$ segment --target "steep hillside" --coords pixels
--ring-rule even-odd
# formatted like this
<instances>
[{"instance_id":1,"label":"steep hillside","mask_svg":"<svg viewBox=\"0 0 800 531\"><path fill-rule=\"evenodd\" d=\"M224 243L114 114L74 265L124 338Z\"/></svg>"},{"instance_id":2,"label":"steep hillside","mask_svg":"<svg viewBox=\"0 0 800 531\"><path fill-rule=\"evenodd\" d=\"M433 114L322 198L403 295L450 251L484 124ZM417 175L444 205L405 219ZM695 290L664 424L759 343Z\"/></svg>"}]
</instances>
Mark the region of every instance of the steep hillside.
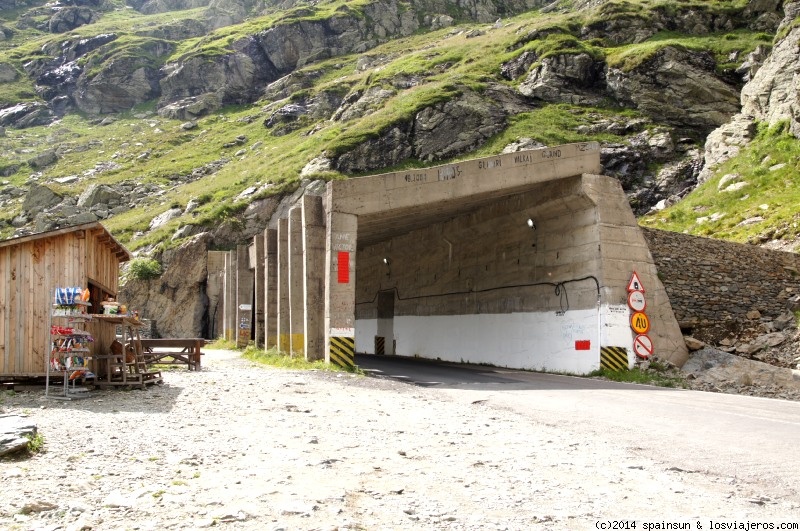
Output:
<instances>
[{"instance_id":1,"label":"steep hillside","mask_svg":"<svg viewBox=\"0 0 800 531\"><path fill-rule=\"evenodd\" d=\"M246 214L266 198L294 190L302 179L330 179L572 141L600 140L606 173L620 178L637 213L659 210L645 221L656 226L739 239L793 238L797 232L788 217L797 147L791 109L748 113L744 129L758 140L716 172L704 168L706 138L741 112L742 91L781 43L796 43L794 24L797 3L774 0L702 1L603 1L477 0L269 2L244 0L70 0L56 5L37 0L0 0L0 236L6 236L100 219L131 249L154 250L206 229L216 234L209 245L223 248L252 235ZM766 172L777 179L751 187L747 201L723 201L707 192L734 166L740 178L764 165L767 154L772 167L787 158L784 167ZM771 214L739 231L718 222L753 215L754 208ZM776 200L759 199L768 192L785 199L786 212L777 216ZM724 215L696 222L712 205ZM716 149L713 163L720 165L732 150ZM706 184L685 199L701 180Z\"/></svg>"}]
</instances>

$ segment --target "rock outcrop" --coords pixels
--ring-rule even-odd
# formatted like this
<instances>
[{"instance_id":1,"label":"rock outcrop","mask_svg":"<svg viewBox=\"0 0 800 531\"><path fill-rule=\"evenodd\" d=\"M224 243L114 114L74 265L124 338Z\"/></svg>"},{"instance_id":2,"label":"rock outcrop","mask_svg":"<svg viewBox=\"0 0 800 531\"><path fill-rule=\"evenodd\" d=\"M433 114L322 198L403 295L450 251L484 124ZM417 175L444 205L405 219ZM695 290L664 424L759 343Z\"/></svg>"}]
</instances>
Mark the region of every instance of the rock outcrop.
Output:
<instances>
[{"instance_id":1,"label":"rock outcrop","mask_svg":"<svg viewBox=\"0 0 800 531\"><path fill-rule=\"evenodd\" d=\"M365 172L394 165L411 158L432 162L467 152L483 145L490 137L504 129L510 111L495 98L479 95L470 91L465 91L462 95L454 99L427 107L418 112L411 121L395 123L376 138L364 141L349 151L333 158L332 167L345 173ZM526 101L517 97L518 108L526 108ZM498 92L508 95L506 91L498 88Z\"/></svg>"},{"instance_id":2,"label":"rock outcrop","mask_svg":"<svg viewBox=\"0 0 800 531\"><path fill-rule=\"evenodd\" d=\"M629 72L614 68L608 70L606 77L609 93L621 104L640 110L656 121L669 124L688 133L703 136L715 128L727 122L739 109L739 95L738 90L719 79L715 72L716 63L711 54L694 52L674 47L665 47Z\"/></svg>"},{"instance_id":3,"label":"rock outcrop","mask_svg":"<svg viewBox=\"0 0 800 531\"><path fill-rule=\"evenodd\" d=\"M800 88L797 82L797 73L800 69L800 52L797 47L800 40L800 29L793 25L800 12L800 2L790 1L784 4L783 8L785 15L777 31L786 31L786 35L777 42L770 53L754 73L748 72L749 80L741 90L741 109L727 122L708 136L705 147L706 164L700 176L700 183L708 180L717 166L738 153L754 137L757 120L772 125L786 120L793 135L800 138L800 105L798 99ZM764 2L770 6L772 2Z\"/></svg>"},{"instance_id":4,"label":"rock outcrop","mask_svg":"<svg viewBox=\"0 0 800 531\"><path fill-rule=\"evenodd\" d=\"M205 290L207 275L207 251L211 238L211 234L203 233L192 238L176 249L165 252L161 257L164 272L159 279L147 280L130 280L123 286L119 295L119 300L156 322L156 328L160 337L205 337L208 318L206 314L208 302Z\"/></svg>"}]
</instances>

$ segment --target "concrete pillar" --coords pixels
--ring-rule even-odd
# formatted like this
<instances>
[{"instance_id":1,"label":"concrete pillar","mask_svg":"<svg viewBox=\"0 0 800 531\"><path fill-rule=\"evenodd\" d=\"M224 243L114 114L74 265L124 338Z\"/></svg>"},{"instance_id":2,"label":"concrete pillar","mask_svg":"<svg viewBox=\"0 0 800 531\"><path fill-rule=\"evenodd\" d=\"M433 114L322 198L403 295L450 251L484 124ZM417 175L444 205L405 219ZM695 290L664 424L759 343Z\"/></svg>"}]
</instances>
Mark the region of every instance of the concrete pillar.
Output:
<instances>
[{"instance_id":1,"label":"concrete pillar","mask_svg":"<svg viewBox=\"0 0 800 531\"><path fill-rule=\"evenodd\" d=\"M325 359L324 302L325 288L325 231L322 198L318 196L304 196L302 204L302 219L304 255L304 285L305 351L306 359L310 361Z\"/></svg>"},{"instance_id":2,"label":"concrete pillar","mask_svg":"<svg viewBox=\"0 0 800 531\"><path fill-rule=\"evenodd\" d=\"M278 251L278 299L277 303L278 307L277 314L278 347L281 352L289 353L291 348L289 318L290 318L289 291L289 259L288 236L289 222L288 218L283 218L278 221L277 237Z\"/></svg>"},{"instance_id":3,"label":"concrete pillar","mask_svg":"<svg viewBox=\"0 0 800 531\"><path fill-rule=\"evenodd\" d=\"M290 351L294 355L305 357L305 353L304 284L303 230L302 225L302 209L299 205L289 210L289 301L290 315L289 319L290 337Z\"/></svg>"},{"instance_id":4,"label":"concrete pillar","mask_svg":"<svg viewBox=\"0 0 800 531\"><path fill-rule=\"evenodd\" d=\"M237 329L236 341L237 347L245 347L250 343L252 324L253 278L253 273L249 266L249 251L248 246L242 245L238 245L236 253L237 264L236 273L236 331Z\"/></svg>"},{"instance_id":5,"label":"concrete pillar","mask_svg":"<svg viewBox=\"0 0 800 531\"><path fill-rule=\"evenodd\" d=\"M235 251L230 251L226 253L225 264L225 289L224 308L225 330L224 336L226 340L236 341L236 291L235 287L236 283L236 255Z\"/></svg>"},{"instance_id":6,"label":"concrete pillar","mask_svg":"<svg viewBox=\"0 0 800 531\"><path fill-rule=\"evenodd\" d=\"M225 287L225 262L226 252L216 251L208 251L207 261L208 272L206 286L206 291L209 301L207 339L216 339L224 336L224 311L225 305L224 301Z\"/></svg>"},{"instance_id":7,"label":"concrete pillar","mask_svg":"<svg viewBox=\"0 0 800 531\"><path fill-rule=\"evenodd\" d=\"M326 230L325 333L326 361L344 367L354 366L355 340L355 266L358 220L357 215L333 212L332 189L329 182L328 191L328 204Z\"/></svg>"},{"instance_id":8,"label":"concrete pillar","mask_svg":"<svg viewBox=\"0 0 800 531\"><path fill-rule=\"evenodd\" d=\"M265 229L264 234L265 262L264 319L265 323L265 348L269 349L278 347L278 233L277 229Z\"/></svg>"},{"instance_id":9,"label":"concrete pillar","mask_svg":"<svg viewBox=\"0 0 800 531\"><path fill-rule=\"evenodd\" d=\"M254 287L255 291L254 304L255 326L255 346L263 349L265 344L265 310L264 306L265 296L265 257L264 238L262 234L258 234L254 238L253 246L255 255L254 265Z\"/></svg>"}]
</instances>

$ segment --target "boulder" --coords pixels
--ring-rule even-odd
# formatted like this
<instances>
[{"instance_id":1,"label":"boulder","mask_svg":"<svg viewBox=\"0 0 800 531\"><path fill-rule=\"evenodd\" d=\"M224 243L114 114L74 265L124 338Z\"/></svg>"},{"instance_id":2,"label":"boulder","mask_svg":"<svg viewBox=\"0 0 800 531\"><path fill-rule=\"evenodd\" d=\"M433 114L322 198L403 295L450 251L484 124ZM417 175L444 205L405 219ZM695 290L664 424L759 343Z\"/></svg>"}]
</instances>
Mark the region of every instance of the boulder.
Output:
<instances>
[{"instance_id":1,"label":"boulder","mask_svg":"<svg viewBox=\"0 0 800 531\"><path fill-rule=\"evenodd\" d=\"M786 341L789 337L783 332L774 332L757 337L754 341L737 346L736 352L749 356L752 356L762 350L780 345Z\"/></svg>"},{"instance_id":2,"label":"boulder","mask_svg":"<svg viewBox=\"0 0 800 531\"><path fill-rule=\"evenodd\" d=\"M0 126L8 126L21 129L23 128L49 124L53 118L52 114L45 104L38 102L23 102L0 109Z\"/></svg>"},{"instance_id":3,"label":"boulder","mask_svg":"<svg viewBox=\"0 0 800 531\"><path fill-rule=\"evenodd\" d=\"M88 24L94 21L94 11L87 7L65 7L58 10L51 18L48 23L48 28L51 33L65 33L83 25Z\"/></svg>"},{"instance_id":4,"label":"boulder","mask_svg":"<svg viewBox=\"0 0 800 531\"><path fill-rule=\"evenodd\" d=\"M30 188L23 202L22 207L23 212L33 216L44 210L52 207L61 203L63 197L45 186L37 184L33 184Z\"/></svg>"},{"instance_id":5,"label":"boulder","mask_svg":"<svg viewBox=\"0 0 800 531\"><path fill-rule=\"evenodd\" d=\"M25 417L11 414L0 414L0 456L15 453L26 449L31 438L37 434L38 429L36 424L31 420Z\"/></svg>"},{"instance_id":6,"label":"boulder","mask_svg":"<svg viewBox=\"0 0 800 531\"><path fill-rule=\"evenodd\" d=\"M157 216L152 219L149 226L149 230L153 230L164 225L169 222L169 221L182 215L183 211L181 208L172 208L168 210Z\"/></svg>"},{"instance_id":7,"label":"boulder","mask_svg":"<svg viewBox=\"0 0 800 531\"><path fill-rule=\"evenodd\" d=\"M157 110L160 117L191 122L199 118L210 114L219 109L222 105L219 95L211 93L200 96L188 97L166 105Z\"/></svg>"},{"instance_id":8,"label":"boulder","mask_svg":"<svg viewBox=\"0 0 800 531\"><path fill-rule=\"evenodd\" d=\"M121 203L123 199L123 195L107 185L93 183L85 189L78 198L77 207L90 208L100 204L115 206Z\"/></svg>"},{"instance_id":9,"label":"boulder","mask_svg":"<svg viewBox=\"0 0 800 531\"><path fill-rule=\"evenodd\" d=\"M16 80L19 75L16 69L11 65L7 63L0 63L0 83L8 83Z\"/></svg>"},{"instance_id":10,"label":"boulder","mask_svg":"<svg viewBox=\"0 0 800 531\"><path fill-rule=\"evenodd\" d=\"M694 351L699 350L705 347L705 343L702 341L690 336L684 336L684 340L688 349L690 352Z\"/></svg>"},{"instance_id":11,"label":"boulder","mask_svg":"<svg viewBox=\"0 0 800 531\"><path fill-rule=\"evenodd\" d=\"M282 136L298 128L303 124L300 121L302 117L306 116L309 112L308 108L304 105L291 103L283 106L274 111L264 122L264 126L269 129L273 129L272 134L276 136Z\"/></svg>"},{"instance_id":12,"label":"boulder","mask_svg":"<svg viewBox=\"0 0 800 531\"><path fill-rule=\"evenodd\" d=\"M48 166L52 165L58 161L58 157L56 153L55 149L48 149L27 160L27 164L34 169L39 169Z\"/></svg>"},{"instance_id":13,"label":"boulder","mask_svg":"<svg viewBox=\"0 0 800 531\"><path fill-rule=\"evenodd\" d=\"M794 391L800 391L800 381L789 368L776 367L769 364L747 359L712 348L708 347L690 353L688 361L682 367L682 372L697 382L705 383L712 389L719 391L738 392L740 387L773 387L779 389Z\"/></svg>"}]
</instances>

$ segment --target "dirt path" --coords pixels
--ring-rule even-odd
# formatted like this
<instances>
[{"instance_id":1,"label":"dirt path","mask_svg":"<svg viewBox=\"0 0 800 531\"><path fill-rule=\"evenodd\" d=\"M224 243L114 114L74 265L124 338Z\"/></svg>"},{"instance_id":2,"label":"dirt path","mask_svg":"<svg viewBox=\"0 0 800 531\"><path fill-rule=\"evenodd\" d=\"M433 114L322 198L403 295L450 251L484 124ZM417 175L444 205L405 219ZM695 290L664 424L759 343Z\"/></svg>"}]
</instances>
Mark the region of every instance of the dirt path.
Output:
<instances>
[{"instance_id":1,"label":"dirt path","mask_svg":"<svg viewBox=\"0 0 800 531\"><path fill-rule=\"evenodd\" d=\"M45 438L47 451L30 459L0 462L0 529L99 530L197 529L214 526L223 529L592 529L599 519L663 517L787 520L800 512L798 499L768 495L762 485L665 466L639 448L621 447L602 435L584 436L580 426L565 427L562 418L544 422L483 402L465 403L442 391L345 374L282 371L256 366L227 351L208 351L203 372L173 371L165 373L165 384L142 391L95 391L91 399L69 402L45 400L41 391L23 392L5 402L6 409L31 415Z\"/></svg>"}]
</instances>

